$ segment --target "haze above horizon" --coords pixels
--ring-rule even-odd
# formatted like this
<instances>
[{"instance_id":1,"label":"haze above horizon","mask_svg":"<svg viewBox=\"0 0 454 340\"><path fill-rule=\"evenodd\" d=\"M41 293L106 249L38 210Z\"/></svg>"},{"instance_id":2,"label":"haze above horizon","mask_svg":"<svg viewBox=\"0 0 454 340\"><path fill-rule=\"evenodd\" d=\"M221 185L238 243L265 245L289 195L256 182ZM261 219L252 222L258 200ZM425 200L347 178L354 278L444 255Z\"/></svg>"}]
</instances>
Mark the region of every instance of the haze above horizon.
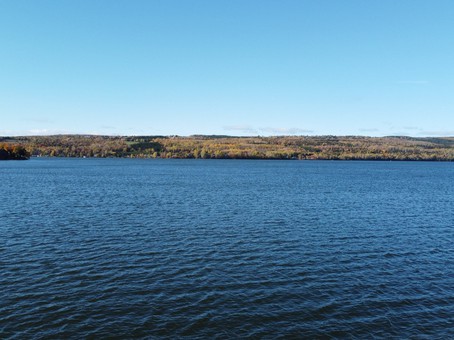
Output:
<instances>
[{"instance_id":1,"label":"haze above horizon","mask_svg":"<svg viewBox=\"0 0 454 340\"><path fill-rule=\"evenodd\" d=\"M369 135L454 136L454 2L446 0L363 1L359 0L255 1L226 0L214 1L117 1L43 1L0 0L0 116L0 136L53 134L146 135Z\"/></svg>"}]
</instances>

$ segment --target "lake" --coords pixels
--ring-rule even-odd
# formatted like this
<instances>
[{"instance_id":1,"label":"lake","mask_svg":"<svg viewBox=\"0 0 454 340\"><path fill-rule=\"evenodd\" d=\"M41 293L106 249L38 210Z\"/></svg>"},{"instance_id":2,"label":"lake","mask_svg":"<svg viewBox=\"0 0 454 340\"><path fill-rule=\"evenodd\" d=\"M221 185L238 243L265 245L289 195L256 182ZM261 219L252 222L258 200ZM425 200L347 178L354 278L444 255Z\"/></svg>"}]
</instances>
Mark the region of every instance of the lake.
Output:
<instances>
[{"instance_id":1,"label":"lake","mask_svg":"<svg viewBox=\"0 0 454 340\"><path fill-rule=\"evenodd\" d=\"M328 338L332 337L365 338L447 338L454 335L454 163L404 162L202 160L78 159L36 158L29 161L6 161L0 163L0 338L171 338L187 336L193 338Z\"/></svg>"}]
</instances>

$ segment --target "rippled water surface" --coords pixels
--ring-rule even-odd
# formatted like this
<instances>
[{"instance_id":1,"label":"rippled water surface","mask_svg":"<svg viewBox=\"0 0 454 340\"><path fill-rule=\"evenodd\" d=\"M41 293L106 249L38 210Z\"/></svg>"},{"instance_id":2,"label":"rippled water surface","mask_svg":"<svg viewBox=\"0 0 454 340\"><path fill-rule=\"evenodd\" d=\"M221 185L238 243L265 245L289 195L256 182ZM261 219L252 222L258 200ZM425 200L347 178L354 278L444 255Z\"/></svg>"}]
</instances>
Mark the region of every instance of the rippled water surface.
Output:
<instances>
[{"instance_id":1,"label":"rippled water surface","mask_svg":"<svg viewBox=\"0 0 454 340\"><path fill-rule=\"evenodd\" d=\"M152 338L185 336L203 338L349 337L356 338L384 337L448 338L454 335L454 163L189 160L67 159L33 159L26 162L0 162L0 338Z\"/></svg>"}]
</instances>

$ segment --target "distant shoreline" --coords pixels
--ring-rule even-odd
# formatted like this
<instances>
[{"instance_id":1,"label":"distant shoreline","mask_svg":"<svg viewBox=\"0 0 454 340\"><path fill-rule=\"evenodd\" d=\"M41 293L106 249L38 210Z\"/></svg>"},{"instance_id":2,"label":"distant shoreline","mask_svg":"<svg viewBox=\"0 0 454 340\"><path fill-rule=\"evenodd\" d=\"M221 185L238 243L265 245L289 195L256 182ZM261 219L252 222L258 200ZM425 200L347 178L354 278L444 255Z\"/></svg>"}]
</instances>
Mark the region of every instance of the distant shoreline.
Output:
<instances>
[{"instance_id":1,"label":"distant shoreline","mask_svg":"<svg viewBox=\"0 0 454 340\"><path fill-rule=\"evenodd\" d=\"M341 136L295 136L261 137L208 136L198 135L188 137L172 136L109 136L87 135L54 135L52 136L34 136L0 137L0 144L7 145L18 145L24 148L30 156L97 158L127 158L222 159L292 160L356 160L393 161L454 161L454 137L426 137L422 138L397 136L385 137Z\"/></svg>"},{"instance_id":2,"label":"distant shoreline","mask_svg":"<svg viewBox=\"0 0 454 340\"><path fill-rule=\"evenodd\" d=\"M205 159L197 158L199 159L191 158L179 158L175 157L171 158L149 157L101 157L57 156L32 156L24 160L37 159L84 159L88 160L93 159L114 159L137 160L179 160L212 161L221 160L244 161L275 161L316 162L314 161L333 162L415 162L438 163L449 163L454 162L454 160L432 160L410 159L321 159L290 159L284 158L280 159L276 158L209 158Z\"/></svg>"}]
</instances>

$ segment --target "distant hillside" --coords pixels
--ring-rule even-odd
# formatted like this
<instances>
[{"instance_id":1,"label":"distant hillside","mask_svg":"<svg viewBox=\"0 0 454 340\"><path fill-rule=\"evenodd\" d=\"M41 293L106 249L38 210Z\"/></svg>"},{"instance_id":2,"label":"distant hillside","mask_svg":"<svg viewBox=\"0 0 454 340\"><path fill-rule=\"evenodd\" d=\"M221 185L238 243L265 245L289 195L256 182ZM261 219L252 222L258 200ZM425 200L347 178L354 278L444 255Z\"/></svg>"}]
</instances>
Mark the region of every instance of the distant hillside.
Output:
<instances>
[{"instance_id":1,"label":"distant hillside","mask_svg":"<svg viewBox=\"0 0 454 340\"><path fill-rule=\"evenodd\" d=\"M32 156L71 157L125 157L148 158L178 158L253 159L312 159L335 160L413 160L436 161L454 161L454 137L438 138L420 138L393 136L387 137L339 136L307 136L249 137L213 136L196 135L188 137L170 136L103 136L81 135L57 135L54 136L0 137L0 143L14 143L23 145Z\"/></svg>"}]
</instances>

